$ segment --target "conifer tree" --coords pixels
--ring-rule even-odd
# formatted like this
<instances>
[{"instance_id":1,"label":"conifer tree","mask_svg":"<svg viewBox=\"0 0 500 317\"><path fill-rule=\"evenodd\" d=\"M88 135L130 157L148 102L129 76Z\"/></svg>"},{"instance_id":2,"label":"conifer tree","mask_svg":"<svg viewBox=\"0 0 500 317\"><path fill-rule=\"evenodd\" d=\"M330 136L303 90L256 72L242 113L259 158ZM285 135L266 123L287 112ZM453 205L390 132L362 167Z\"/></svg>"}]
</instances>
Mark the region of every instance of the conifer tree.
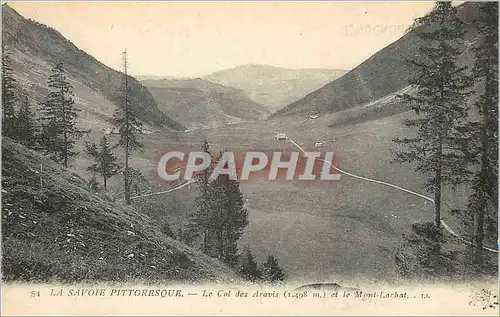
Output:
<instances>
[{"instance_id":1,"label":"conifer tree","mask_svg":"<svg viewBox=\"0 0 500 317\"><path fill-rule=\"evenodd\" d=\"M126 52L123 52L123 85L120 94L120 100L123 107L116 109L114 117L115 125L119 132L120 137L118 145L124 149L124 165L125 167L123 171L124 177L124 184L125 200L127 205L130 204L130 200L135 172L130 168L130 157L132 152L137 149L142 148L142 144L137 139L142 123L137 118L133 110L130 97L130 89L128 81L128 69Z\"/></svg>"},{"instance_id":2,"label":"conifer tree","mask_svg":"<svg viewBox=\"0 0 500 317\"><path fill-rule=\"evenodd\" d=\"M238 181L229 179L229 175L221 175L213 182L214 192L213 201L215 205L215 212L213 216L212 225L215 236L217 254L219 259L231 265L236 265L237 261L237 243L242 234L244 229L248 224L248 215L247 211L244 207L244 201L243 196L240 190Z\"/></svg>"},{"instance_id":3,"label":"conifer tree","mask_svg":"<svg viewBox=\"0 0 500 317\"><path fill-rule=\"evenodd\" d=\"M33 113L27 96L26 95L17 113L16 119L17 133L16 138L23 144L28 147L33 148L36 143L36 137L35 118Z\"/></svg>"},{"instance_id":4,"label":"conifer tree","mask_svg":"<svg viewBox=\"0 0 500 317\"><path fill-rule=\"evenodd\" d=\"M150 187L150 185L148 181L140 171L136 169L129 167L129 187L131 195L133 193L137 196L139 196L146 190Z\"/></svg>"},{"instance_id":5,"label":"conifer tree","mask_svg":"<svg viewBox=\"0 0 500 317\"><path fill-rule=\"evenodd\" d=\"M76 125L76 121L79 111L74 105L72 86L69 82L64 70L63 63L59 61L54 68L48 80L49 94L41 106L42 117L41 118L41 135L40 142L42 147L46 154L50 155L55 161L63 163L64 167L68 167L70 158L78 153L73 150L76 141L89 131L79 130Z\"/></svg>"},{"instance_id":6,"label":"conifer tree","mask_svg":"<svg viewBox=\"0 0 500 317\"><path fill-rule=\"evenodd\" d=\"M249 248L246 248L245 252L241 257L240 266L241 264L240 273L244 278L245 278L251 281L255 281L261 278L261 273L258 267L258 265L254 257Z\"/></svg>"},{"instance_id":7,"label":"conifer tree","mask_svg":"<svg viewBox=\"0 0 500 317\"><path fill-rule=\"evenodd\" d=\"M407 62L416 69L416 75L408 82L417 89L415 94L405 94L400 96L404 102L408 103L418 118L405 120L405 125L416 130L416 136L412 137L393 140L399 145L407 149L396 151L396 160L400 162L410 162L416 164L416 171L429 176L426 187L434 193L435 209L434 223L436 227L440 228L442 187L447 184L458 184L465 181L468 175L466 155L462 152L463 146L467 141L466 132L468 109L466 105L466 99L470 95L471 79L467 76L465 67L459 67L456 62L463 49L463 40L465 33L465 24L456 17L456 9L448 2L437 2L433 10L427 15L415 21L414 30L417 36L422 40L418 55Z\"/></svg>"},{"instance_id":8,"label":"conifer tree","mask_svg":"<svg viewBox=\"0 0 500 317\"><path fill-rule=\"evenodd\" d=\"M245 227L248 223L248 215L244 205L244 201L237 181L229 179L228 175L221 175L215 180L209 179L220 157L211 155L212 159L210 166L198 175L197 181L199 185L200 193L196 201L197 207L196 212L192 215L188 230L192 236L203 236L203 251L210 256L218 258L229 265L236 266L238 261L238 257L237 242L242 234ZM209 145L206 139L202 145L204 151L210 154Z\"/></svg>"},{"instance_id":9,"label":"conifer tree","mask_svg":"<svg viewBox=\"0 0 500 317\"><path fill-rule=\"evenodd\" d=\"M89 188L91 192L97 192L99 190L99 186L96 178L95 175L92 175L88 180L88 182Z\"/></svg>"},{"instance_id":10,"label":"conifer tree","mask_svg":"<svg viewBox=\"0 0 500 317\"><path fill-rule=\"evenodd\" d=\"M498 205L498 2L485 2L480 5L480 13L473 23L482 39L473 50L475 54L475 61L473 72L474 78L484 84L484 90L477 100L475 104L480 120L471 123L472 137L470 144L470 157L477 167L473 179L472 188L473 192L469 198L467 213L471 213L474 220L470 227L474 229L473 238L477 253L481 254L485 236L485 229L495 236L497 231Z\"/></svg>"},{"instance_id":11,"label":"conifer tree","mask_svg":"<svg viewBox=\"0 0 500 317\"><path fill-rule=\"evenodd\" d=\"M2 134L8 137L15 138L17 134L16 127L16 115L15 108L18 101L16 90L16 81L13 75L12 62L10 55L10 52L6 50L4 46L2 45L2 117Z\"/></svg>"},{"instance_id":12,"label":"conifer tree","mask_svg":"<svg viewBox=\"0 0 500 317\"><path fill-rule=\"evenodd\" d=\"M284 280L285 276L283 270L279 264L277 259L273 256L269 255L265 263L263 264L262 269L262 279L265 281L273 283L280 282Z\"/></svg>"},{"instance_id":13,"label":"conifer tree","mask_svg":"<svg viewBox=\"0 0 500 317\"><path fill-rule=\"evenodd\" d=\"M112 152L108 142L106 136L103 136L98 147L95 143L87 144L87 153L94 159L94 164L88 167L87 170L97 173L102 176L103 180L104 189L107 190L107 180L118 173L119 166L116 162L117 160L116 156Z\"/></svg>"}]
</instances>

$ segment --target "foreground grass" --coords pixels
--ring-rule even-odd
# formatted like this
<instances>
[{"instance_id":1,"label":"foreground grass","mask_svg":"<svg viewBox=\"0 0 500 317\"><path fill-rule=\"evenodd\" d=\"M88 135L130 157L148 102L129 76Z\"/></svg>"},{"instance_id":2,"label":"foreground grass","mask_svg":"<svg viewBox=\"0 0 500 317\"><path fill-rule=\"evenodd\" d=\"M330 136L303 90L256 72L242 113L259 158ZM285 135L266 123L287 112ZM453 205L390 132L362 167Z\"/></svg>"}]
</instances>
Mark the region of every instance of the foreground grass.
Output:
<instances>
[{"instance_id":1,"label":"foreground grass","mask_svg":"<svg viewBox=\"0 0 500 317\"><path fill-rule=\"evenodd\" d=\"M63 169L58 164L43 158L43 169L40 173L40 155L4 137L2 144L2 271L5 282L14 280L43 282L124 281L137 279L164 281L225 281L234 277L231 269L163 234L159 225L143 214L131 207L118 204L109 199L102 193L89 192L87 183L75 174Z\"/></svg>"}]
</instances>

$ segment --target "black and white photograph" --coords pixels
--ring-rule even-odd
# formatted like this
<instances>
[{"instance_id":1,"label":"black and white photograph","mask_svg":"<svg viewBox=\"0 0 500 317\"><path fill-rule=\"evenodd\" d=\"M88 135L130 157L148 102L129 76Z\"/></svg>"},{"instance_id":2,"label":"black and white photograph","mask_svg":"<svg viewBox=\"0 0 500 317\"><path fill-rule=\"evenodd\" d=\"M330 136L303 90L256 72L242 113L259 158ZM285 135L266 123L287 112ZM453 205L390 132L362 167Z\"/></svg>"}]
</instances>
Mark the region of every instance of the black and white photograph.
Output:
<instances>
[{"instance_id":1,"label":"black and white photograph","mask_svg":"<svg viewBox=\"0 0 500 317\"><path fill-rule=\"evenodd\" d=\"M2 3L1 218L1 256L2 316L140 315L144 316L189 315L419 315L498 315L498 2L494 1L8 1Z\"/></svg>"}]
</instances>

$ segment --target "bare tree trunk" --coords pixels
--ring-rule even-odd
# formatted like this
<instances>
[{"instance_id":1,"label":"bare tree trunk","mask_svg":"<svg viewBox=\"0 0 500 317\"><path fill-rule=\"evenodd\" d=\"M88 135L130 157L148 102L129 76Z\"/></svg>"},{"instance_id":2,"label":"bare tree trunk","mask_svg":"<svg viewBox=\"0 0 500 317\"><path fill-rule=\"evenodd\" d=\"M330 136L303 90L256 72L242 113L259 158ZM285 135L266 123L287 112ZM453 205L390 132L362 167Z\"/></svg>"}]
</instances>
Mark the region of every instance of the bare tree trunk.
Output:
<instances>
[{"instance_id":1,"label":"bare tree trunk","mask_svg":"<svg viewBox=\"0 0 500 317\"><path fill-rule=\"evenodd\" d=\"M475 227L476 230L475 235L475 243L477 252L481 253L483 248L484 232L484 221L487 205L486 198L487 200L488 181L488 177L491 177L490 162L488 156L489 143L488 136L488 107L486 102L483 102L482 109L482 116L481 153L480 182L480 191L481 195L479 199L479 205L477 211L477 221ZM491 88L489 84L491 81L490 76L486 76L486 90L485 94L487 95Z\"/></svg>"},{"instance_id":2,"label":"bare tree trunk","mask_svg":"<svg viewBox=\"0 0 500 317\"><path fill-rule=\"evenodd\" d=\"M66 120L67 120L66 115L66 111L64 97L64 92L62 86L61 87L61 104L63 115L63 119L62 117L63 123L63 140L64 144L63 145L63 149L64 167L67 168L68 166L68 143Z\"/></svg>"},{"instance_id":3,"label":"bare tree trunk","mask_svg":"<svg viewBox=\"0 0 500 317\"><path fill-rule=\"evenodd\" d=\"M125 185L124 183L125 189L125 200L127 205L130 205L130 186L129 163L129 145L130 131L129 120L128 97L128 82L127 65L127 61L126 52L123 53L124 75L124 99L125 121L125 127L126 131L125 132L126 136L125 153L125 173L124 177Z\"/></svg>"},{"instance_id":4,"label":"bare tree trunk","mask_svg":"<svg viewBox=\"0 0 500 317\"><path fill-rule=\"evenodd\" d=\"M435 213L434 224L436 228L440 229L441 225L441 200L442 192L441 194L442 184L442 145L441 143L438 152L439 162L437 167L435 171L435 186L434 190L435 198L434 196L435 209Z\"/></svg>"}]
</instances>

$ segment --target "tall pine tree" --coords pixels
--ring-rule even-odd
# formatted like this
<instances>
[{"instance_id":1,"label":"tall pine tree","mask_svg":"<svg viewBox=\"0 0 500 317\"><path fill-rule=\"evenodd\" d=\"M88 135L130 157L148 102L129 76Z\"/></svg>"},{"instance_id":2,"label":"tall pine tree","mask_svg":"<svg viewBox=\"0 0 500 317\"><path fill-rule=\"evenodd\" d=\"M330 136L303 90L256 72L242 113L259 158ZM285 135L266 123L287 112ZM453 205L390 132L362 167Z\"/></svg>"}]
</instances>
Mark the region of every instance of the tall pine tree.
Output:
<instances>
[{"instance_id":1,"label":"tall pine tree","mask_svg":"<svg viewBox=\"0 0 500 317\"><path fill-rule=\"evenodd\" d=\"M202 236L202 248L205 254L212 254L209 235L210 235L211 222L213 218L212 214L213 210L212 206L213 196L213 191L209 179L209 177L216 163L215 160L209 167L198 174L196 180L199 187L199 193L196 199L196 212L191 216L191 220L185 234L195 237ZM206 138L202 144L203 151L211 156L210 150L210 146Z\"/></svg>"},{"instance_id":2,"label":"tall pine tree","mask_svg":"<svg viewBox=\"0 0 500 317\"><path fill-rule=\"evenodd\" d=\"M49 94L41 106L41 131L40 144L45 153L51 156L51 158L58 162L62 162L65 167L68 167L70 158L78 153L73 151L76 141L83 136L86 131L77 129L76 122L79 111L74 105L72 86L69 82L64 70L63 62L58 62L54 68L48 80Z\"/></svg>"},{"instance_id":3,"label":"tall pine tree","mask_svg":"<svg viewBox=\"0 0 500 317\"><path fill-rule=\"evenodd\" d=\"M229 179L228 175L219 175L216 180L209 178L218 163L220 157L220 153L219 156L212 156L212 161L210 167L198 175L197 181L199 185L200 193L196 200L197 206L196 212L192 215L189 230L192 236L202 236L203 240L202 244L203 251L210 256L218 258L229 265L236 266L238 261L238 255L237 242L242 234L244 229L248 223L248 215L244 205L244 200L237 181ZM202 146L204 151L210 154L208 142L205 140Z\"/></svg>"},{"instance_id":4,"label":"tall pine tree","mask_svg":"<svg viewBox=\"0 0 500 317\"><path fill-rule=\"evenodd\" d=\"M214 218L212 222L215 236L217 254L219 259L233 266L237 264L238 254L237 243L242 234L244 229L248 224L248 215L247 211L244 207L244 199L239 187L238 181L230 179L228 175L220 175L213 183L215 196L213 199L216 206L215 211Z\"/></svg>"},{"instance_id":5,"label":"tall pine tree","mask_svg":"<svg viewBox=\"0 0 500 317\"><path fill-rule=\"evenodd\" d=\"M8 52L2 42L2 45L2 118L2 135L13 138L17 137L16 120L16 112L15 110L18 100L16 92L16 82L13 75L12 62L9 50Z\"/></svg>"},{"instance_id":6,"label":"tall pine tree","mask_svg":"<svg viewBox=\"0 0 500 317\"><path fill-rule=\"evenodd\" d=\"M467 213L472 213L473 221L472 229L474 229L473 238L476 250L480 255L482 251L485 235L485 229L495 236L497 231L498 189L498 2L485 2L480 5L480 13L474 24L480 36L480 44L473 49L475 54L475 61L473 72L475 78L484 83L484 90L474 105L479 113L480 120L471 124L473 138L470 143L471 149L471 158L478 167L474 175L472 187L473 192L469 198Z\"/></svg>"},{"instance_id":7,"label":"tall pine tree","mask_svg":"<svg viewBox=\"0 0 500 317\"><path fill-rule=\"evenodd\" d=\"M118 144L120 146L124 149L124 168L123 172L124 178L124 185L125 201L127 205L130 204L133 184L133 180L135 173L130 166L130 156L133 151L142 147L142 145L137 139L142 123L137 118L133 110L130 95L130 89L128 79L128 68L126 51L122 53L123 63L123 79L122 88L120 92L120 99L122 107L117 109L114 116L115 126L117 127L120 136Z\"/></svg>"},{"instance_id":8,"label":"tall pine tree","mask_svg":"<svg viewBox=\"0 0 500 317\"><path fill-rule=\"evenodd\" d=\"M240 274L245 278L251 281L255 281L261 278L261 272L255 259L249 248L246 248L245 252L244 253L241 257L240 266Z\"/></svg>"},{"instance_id":9,"label":"tall pine tree","mask_svg":"<svg viewBox=\"0 0 500 317\"><path fill-rule=\"evenodd\" d=\"M94 159L94 163L86 169L88 170L97 173L102 177L103 181L104 189L107 190L107 180L118 173L119 166L116 162L117 160L116 156L112 152L108 142L106 136L103 136L98 146L94 143L88 144L86 145L87 153Z\"/></svg>"},{"instance_id":10,"label":"tall pine tree","mask_svg":"<svg viewBox=\"0 0 500 317\"><path fill-rule=\"evenodd\" d=\"M422 40L418 55L413 59L407 61L416 69L416 75L408 82L417 89L415 94L405 94L401 96L402 100L408 103L418 118L405 120L405 125L416 130L416 136L393 140L406 150L399 149L396 153L396 160L402 162L411 162L416 164L416 171L429 176L426 187L434 193L435 209L434 223L436 227L440 227L442 197L442 187L446 184L457 184L464 181L468 173L465 156L462 151L463 144L467 141L464 132L467 121L468 109L466 105L466 99L470 94L471 80L466 74L466 68L457 66L457 60L463 49L463 40L465 33L465 24L456 17L456 10L449 2L437 2L433 10L427 15L415 21L414 30L417 36Z\"/></svg>"}]
</instances>

